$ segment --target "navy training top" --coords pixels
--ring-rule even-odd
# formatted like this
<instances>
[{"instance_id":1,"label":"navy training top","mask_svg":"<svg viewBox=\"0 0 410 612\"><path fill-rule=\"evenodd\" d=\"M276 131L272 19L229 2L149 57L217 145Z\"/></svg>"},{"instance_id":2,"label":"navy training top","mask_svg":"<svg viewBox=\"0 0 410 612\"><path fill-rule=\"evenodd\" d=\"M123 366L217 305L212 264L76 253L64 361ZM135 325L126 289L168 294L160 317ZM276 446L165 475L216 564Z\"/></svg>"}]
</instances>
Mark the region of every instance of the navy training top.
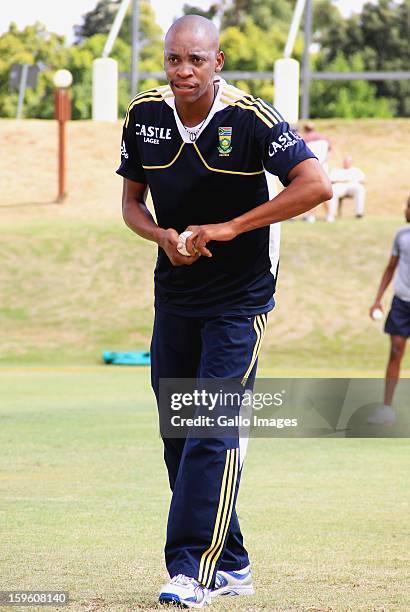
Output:
<instances>
[{"instance_id":1,"label":"navy training top","mask_svg":"<svg viewBox=\"0 0 410 612\"><path fill-rule=\"evenodd\" d=\"M213 105L194 142L190 138L177 113L172 89L167 85L141 93L130 103L124 123L121 150L121 165L116 172L127 179L149 185L158 225L163 228L173 228L180 234L190 225L201 225L228 221L275 197L275 174L286 187L290 170L299 163L315 156L297 133L293 132L276 109L260 98L256 98L216 77L215 81L219 86ZM165 252L159 247L155 275L155 306L166 312L188 316L216 316L222 314L253 316L273 309L279 258L280 224L273 224L241 234L229 242L212 241L207 245L213 254L213 258L201 257L191 266L172 266Z\"/></svg>"}]
</instances>

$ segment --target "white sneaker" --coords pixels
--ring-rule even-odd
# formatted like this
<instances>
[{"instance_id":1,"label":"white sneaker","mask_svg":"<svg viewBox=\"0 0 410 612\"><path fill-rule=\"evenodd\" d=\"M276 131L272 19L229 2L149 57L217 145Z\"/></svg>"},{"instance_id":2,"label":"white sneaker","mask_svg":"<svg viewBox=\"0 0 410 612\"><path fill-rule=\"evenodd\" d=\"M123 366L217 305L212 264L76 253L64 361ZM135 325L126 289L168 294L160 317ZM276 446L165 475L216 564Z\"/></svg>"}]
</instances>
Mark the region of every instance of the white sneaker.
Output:
<instances>
[{"instance_id":1,"label":"white sneaker","mask_svg":"<svg viewBox=\"0 0 410 612\"><path fill-rule=\"evenodd\" d=\"M186 576L182 574L178 574L172 578L170 582L165 585L161 590L158 601L162 604L171 604L177 607L188 608L188 607L197 608L201 608L205 605L211 602L210 595L210 589L206 588L193 578Z\"/></svg>"},{"instance_id":2,"label":"white sneaker","mask_svg":"<svg viewBox=\"0 0 410 612\"><path fill-rule=\"evenodd\" d=\"M378 406L375 410L367 419L367 423L373 425L391 425L395 423L396 419L396 414L394 410L389 406L383 405L385 406Z\"/></svg>"},{"instance_id":3,"label":"white sneaker","mask_svg":"<svg viewBox=\"0 0 410 612\"><path fill-rule=\"evenodd\" d=\"M239 595L253 595L254 591L250 566L248 565L247 567L237 571L217 571L215 581L215 585L211 592L211 597L222 595L236 596Z\"/></svg>"}]
</instances>

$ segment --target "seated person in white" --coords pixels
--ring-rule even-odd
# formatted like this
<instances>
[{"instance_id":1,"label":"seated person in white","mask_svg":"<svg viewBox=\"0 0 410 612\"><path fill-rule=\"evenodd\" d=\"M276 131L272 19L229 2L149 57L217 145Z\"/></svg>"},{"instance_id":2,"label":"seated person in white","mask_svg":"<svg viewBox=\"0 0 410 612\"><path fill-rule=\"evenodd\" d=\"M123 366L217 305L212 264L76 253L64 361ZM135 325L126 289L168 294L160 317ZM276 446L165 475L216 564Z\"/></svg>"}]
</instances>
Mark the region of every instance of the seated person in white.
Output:
<instances>
[{"instance_id":1,"label":"seated person in white","mask_svg":"<svg viewBox=\"0 0 410 612\"><path fill-rule=\"evenodd\" d=\"M341 198L348 196L354 198L356 209L356 218L363 218L365 201L365 188L363 184L365 180L365 174L359 168L352 166L352 158L348 155L343 161L343 168L335 168L330 173L330 179L332 183L333 193L333 197L329 204L329 208L328 221L333 221L336 215L339 202Z\"/></svg>"}]
</instances>

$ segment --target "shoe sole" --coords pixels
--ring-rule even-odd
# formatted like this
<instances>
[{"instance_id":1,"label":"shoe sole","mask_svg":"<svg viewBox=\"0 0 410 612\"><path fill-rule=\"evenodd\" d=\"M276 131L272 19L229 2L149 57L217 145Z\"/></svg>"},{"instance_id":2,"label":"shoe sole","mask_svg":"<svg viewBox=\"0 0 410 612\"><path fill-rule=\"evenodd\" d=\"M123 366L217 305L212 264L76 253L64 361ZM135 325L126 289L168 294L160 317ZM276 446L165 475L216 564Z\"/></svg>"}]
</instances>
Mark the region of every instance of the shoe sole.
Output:
<instances>
[{"instance_id":1,"label":"shoe sole","mask_svg":"<svg viewBox=\"0 0 410 612\"><path fill-rule=\"evenodd\" d=\"M201 608L211 603L210 594L202 603L196 604L191 602L188 604L185 603L178 598L170 596L159 596L159 603L165 607L175 607L180 609L197 608Z\"/></svg>"},{"instance_id":2,"label":"shoe sole","mask_svg":"<svg viewBox=\"0 0 410 612\"><path fill-rule=\"evenodd\" d=\"M231 586L227 585L211 592L211 598L218 596L237 596L254 595L255 591L252 585L243 585Z\"/></svg>"}]
</instances>

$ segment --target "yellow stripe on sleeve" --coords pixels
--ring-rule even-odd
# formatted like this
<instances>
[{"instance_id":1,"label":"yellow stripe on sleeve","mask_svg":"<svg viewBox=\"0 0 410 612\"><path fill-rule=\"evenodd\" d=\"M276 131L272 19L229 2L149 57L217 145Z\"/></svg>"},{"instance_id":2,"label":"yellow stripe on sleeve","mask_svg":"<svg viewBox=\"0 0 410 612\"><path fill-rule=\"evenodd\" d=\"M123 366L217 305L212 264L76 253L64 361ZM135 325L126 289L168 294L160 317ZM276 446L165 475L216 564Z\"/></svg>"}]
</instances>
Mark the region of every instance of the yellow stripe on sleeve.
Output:
<instances>
[{"instance_id":1,"label":"yellow stripe on sleeve","mask_svg":"<svg viewBox=\"0 0 410 612\"><path fill-rule=\"evenodd\" d=\"M257 98L257 100L262 106L266 108L266 110L274 116L275 120L276 123L280 123L284 120L275 108L268 105L263 99L259 98Z\"/></svg>"},{"instance_id":2,"label":"yellow stripe on sleeve","mask_svg":"<svg viewBox=\"0 0 410 612\"><path fill-rule=\"evenodd\" d=\"M249 95L245 97L245 100L249 100L250 103L254 104L275 124L279 123L281 121L280 120L277 115L273 112L272 108L270 107L259 98L253 98L255 97Z\"/></svg>"},{"instance_id":3,"label":"yellow stripe on sleeve","mask_svg":"<svg viewBox=\"0 0 410 612\"><path fill-rule=\"evenodd\" d=\"M256 98L250 94L246 94L245 92L241 92L243 96L239 96L228 90L224 89L221 100L227 104L240 106L243 108L242 104L248 104L250 109L253 110L252 106L256 106L258 110L266 119L270 123L276 124L283 121L273 108L260 98Z\"/></svg>"},{"instance_id":4,"label":"yellow stripe on sleeve","mask_svg":"<svg viewBox=\"0 0 410 612\"><path fill-rule=\"evenodd\" d=\"M255 104L248 102L248 105L244 104L241 100L234 101L224 97L225 96L221 96L221 101L229 105L233 106L237 106L246 110L252 111L270 128L272 128L274 124L264 115L262 113Z\"/></svg>"},{"instance_id":5,"label":"yellow stripe on sleeve","mask_svg":"<svg viewBox=\"0 0 410 612\"><path fill-rule=\"evenodd\" d=\"M153 102L162 102L164 98L162 96L158 97L151 97L153 96L145 98L139 99L135 101L129 106L125 120L125 127L128 127L129 117L130 112L135 106L143 103L152 101Z\"/></svg>"}]
</instances>

